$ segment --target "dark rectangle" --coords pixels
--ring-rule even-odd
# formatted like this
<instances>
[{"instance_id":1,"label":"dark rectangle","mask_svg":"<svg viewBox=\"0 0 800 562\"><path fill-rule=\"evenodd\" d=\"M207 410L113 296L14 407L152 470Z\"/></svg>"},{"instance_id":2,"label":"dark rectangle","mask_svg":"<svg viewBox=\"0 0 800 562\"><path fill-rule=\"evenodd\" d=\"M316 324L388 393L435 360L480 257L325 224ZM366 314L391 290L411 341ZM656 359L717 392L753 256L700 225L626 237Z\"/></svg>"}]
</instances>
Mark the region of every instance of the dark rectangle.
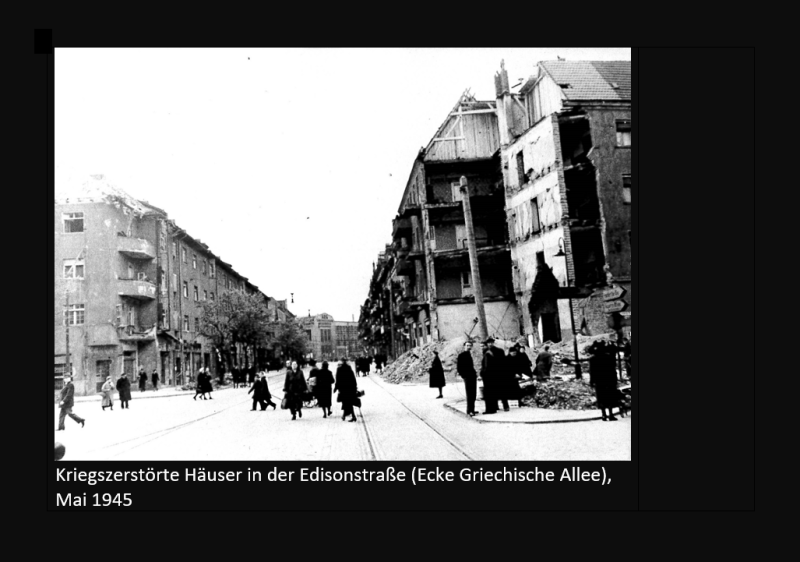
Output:
<instances>
[{"instance_id":1,"label":"dark rectangle","mask_svg":"<svg viewBox=\"0 0 800 562\"><path fill-rule=\"evenodd\" d=\"M53 53L52 29L34 29L34 54L52 55Z\"/></svg>"}]
</instances>

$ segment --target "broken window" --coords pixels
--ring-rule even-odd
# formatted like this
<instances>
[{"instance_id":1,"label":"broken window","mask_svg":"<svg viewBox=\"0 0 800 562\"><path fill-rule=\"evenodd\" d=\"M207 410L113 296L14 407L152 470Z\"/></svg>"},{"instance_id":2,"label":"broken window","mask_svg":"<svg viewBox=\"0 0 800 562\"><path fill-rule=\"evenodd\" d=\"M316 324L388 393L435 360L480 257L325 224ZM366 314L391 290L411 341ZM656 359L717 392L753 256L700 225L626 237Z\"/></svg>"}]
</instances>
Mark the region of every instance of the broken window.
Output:
<instances>
[{"instance_id":1,"label":"broken window","mask_svg":"<svg viewBox=\"0 0 800 562\"><path fill-rule=\"evenodd\" d=\"M188 283L189 282L185 281L183 283L183 296L184 298L188 298Z\"/></svg>"},{"instance_id":2,"label":"broken window","mask_svg":"<svg viewBox=\"0 0 800 562\"><path fill-rule=\"evenodd\" d=\"M618 120L616 124L617 146L631 146L631 120Z\"/></svg>"},{"instance_id":3,"label":"broken window","mask_svg":"<svg viewBox=\"0 0 800 562\"><path fill-rule=\"evenodd\" d=\"M80 259L76 260L71 259L69 260L64 260L64 279L84 279L84 260Z\"/></svg>"},{"instance_id":4,"label":"broken window","mask_svg":"<svg viewBox=\"0 0 800 562\"><path fill-rule=\"evenodd\" d=\"M541 229L538 207L538 198L534 197L530 202L531 208L531 232L535 233L539 232Z\"/></svg>"},{"instance_id":5,"label":"broken window","mask_svg":"<svg viewBox=\"0 0 800 562\"><path fill-rule=\"evenodd\" d=\"M211 292L210 294L210 298L213 303L215 301L215 297L214 292Z\"/></svg>"},{"instance_id":6,"label":"broken window","mask_svg":"<svg viewBox=\"0 0 800 562\"><path fill-rule=\"evenodd\" d=\"M460 181L455 182L451 182L452 201L462 201L463 199L462 194L460 188Z\"/></svg>"},{"instance_id":7,"label":"broken window","mask_svg":"<svg viewBox=\"0 0 800 562\"><path fill-rule=\"evenodd\" d=\"M64 226L64 233L75 233L84 231L84 212L75 212L73 213L63 213L62 218Z\"/></svg>"},{"instance_id":8,"label":"broken window","mask_svg":"<svg viewBox=\"0 0 800 562\"><path fill-rule=\"evenodd\" d=\"M194 252L193 254L192 261L192 265L193 269L197 269L197 256Z\"/></svg>"},{"instance_id":9,"label":"broken window","mask_svg":"<svg viewBox=\"0 0 800 562\"><path fill-rule=\"evenodd\" d=\"M73 304L67 306L65 310L65 325L69 326L76 325L84 325L85 305L83 304Z\"/></svg>"},{"instance_id":10,"label":"broken window","mask_svg":"<svg viewBox=\"0 0 800 562\"><path fill-rule=\"evenodd\" d=\"M178 284L177 273L172 273L172 279L173 293L176 298L177 296L177 292Z\"/></svg>"},{"instance_id":11,"label":"broken window","mask_svg":"<svg viewBox=\"0 0 800 562\"><path fill-rule=\"evenodd\" d=\"M172 244L172 255L173 259L177 258L177 242L173 241Z\"/></svg>"},{"instance_id":12,"label":"broken window","mask_svg":"<svg viewBox=\"0 0 800 562\"><path fill-rule=\"evenodd\" d=\"M205 276L208 273L207 266L208 265L207 260L204 259L202 263L202 272Z\"/></svg>"},{"instance_id":13,"label":"broken window","mask_svg":"<svg viewBox=\"0 0 800 562\"><path fill-rule=\"evenodd\" d=\"M207 290L204 290L203 293L203 301L207 301L208 299L208 294Z\"/></svg>"},{"instance_id":14,"label":"broken window","mask_svg":"<svg viewBox=\"0 0 800 562\"><path fill-rule=\"evenodd\" d=\"M518 179L518 186L521 187L526 183L526 176L524 168L524 158L523 151L521 151L516 154L516 163Z\"/></svg>"},{"instance_id":15,"label":"broken window","mask_svg":"<svg viewBox=\"0 0 800 562\"><path fill-rule=\"evenodd\" d=\"M199 299L199 293L198 288L196 285L194 286L193 295L194 301L198 301Z\"/></svg>"},{"instance_id":16,"label":"broken window","mask_svg":"<svg viewBox=\"0 0 800 562\"><path fill-rule=\"evenodd\" d=\"M189 330L189 317L188 315L184 315L183 330L188 332Z\"/></svg>"},{"instance_id":17,"label":"broken window","mask_svg":"<svg viewBox=\"0 0 800 562\"><path fill-rule=\"evenodd\" d=\"M182 246L181 249L182 261L183 263L187 263L187 253L185 247Z\"/></svg>"},{"instance_id":18,"label":"broken window","mask_svg":"<svg viewBox=\"0 0 800 562\"><path fill-rule=\"evenodd\" d=\"M469 271L465 271L461 272L461 283L462 289L466 289L471 287L471 272Z\"/></svg>"},{"instance_id":19,"label":"broken window","mask_svg":"<svg viewBox=\"0 0 800 562\"><path fill-rule=\"evenodd\" d=\"M195 332L200 332L200 319L199 317L195 317Z\"/></svg>"},{"instance_id":20,"label":"broken window","mask_svg":"<svg viewBox=\"0 0 800 562\"><path fill-rule=\"evenodd\" d=\"M627 204L631 204L631 193L632 187L631 174L622 174L623 186L623 202Z\"/></svg>"}]
</instances>

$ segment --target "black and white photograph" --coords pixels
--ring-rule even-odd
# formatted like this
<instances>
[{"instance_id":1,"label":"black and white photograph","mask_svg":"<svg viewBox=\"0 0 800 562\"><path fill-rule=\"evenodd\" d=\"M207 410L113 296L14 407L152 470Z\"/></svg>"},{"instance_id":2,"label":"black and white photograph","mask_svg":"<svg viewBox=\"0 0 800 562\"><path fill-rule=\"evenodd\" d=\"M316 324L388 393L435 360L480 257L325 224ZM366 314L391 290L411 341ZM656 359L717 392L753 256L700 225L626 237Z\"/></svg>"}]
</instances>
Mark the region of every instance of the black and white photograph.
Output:
<instances>
[{"instance_id":1,"label":"black and white photograph","mask_svg":"<svg viewBox=\"0 0 800 562\"><path fill-rule=\"evenodd\" d=\"M508 48L58 48L54 55L54 434L56 461L631 461L632 403L632 109L630 48Z\"/></svg>"}]
</instances>

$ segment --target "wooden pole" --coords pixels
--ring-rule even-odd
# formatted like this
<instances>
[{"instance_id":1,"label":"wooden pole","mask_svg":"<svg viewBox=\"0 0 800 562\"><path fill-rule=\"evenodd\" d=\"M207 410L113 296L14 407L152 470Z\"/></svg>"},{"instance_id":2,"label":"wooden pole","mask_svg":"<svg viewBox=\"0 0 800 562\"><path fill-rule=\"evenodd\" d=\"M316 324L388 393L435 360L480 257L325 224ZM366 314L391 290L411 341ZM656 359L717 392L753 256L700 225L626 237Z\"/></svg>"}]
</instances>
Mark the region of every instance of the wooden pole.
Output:
<instances>
[{"instance_id":1,"label":"wooden pole","mask_svg":"<svg viewBox=\"0 0 800 562\"><path fill-rule=\"evenodd\" d=\"M488 338L488 331L483 300L482 289L479 267L472 217L469 189L466 176L461 176L460 181L460 191L462 195L462 201L466 228L467 242L471 271L473 289L478 316L479 334L482 342Z\"/></svg>"}]
</instances>

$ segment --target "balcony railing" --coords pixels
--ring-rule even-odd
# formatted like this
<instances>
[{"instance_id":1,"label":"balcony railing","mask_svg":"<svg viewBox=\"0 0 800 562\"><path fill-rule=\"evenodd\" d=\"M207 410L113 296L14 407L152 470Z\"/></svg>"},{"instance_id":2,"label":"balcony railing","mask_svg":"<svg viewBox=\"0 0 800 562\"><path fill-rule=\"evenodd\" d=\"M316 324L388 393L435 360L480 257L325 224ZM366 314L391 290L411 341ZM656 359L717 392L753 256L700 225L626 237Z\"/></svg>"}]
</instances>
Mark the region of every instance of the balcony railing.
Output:
<instances>
[{"instance_id":1,"label":"balcony railing","mask_svg":"<svg viewBox=\"0 0 800 562\"><path fill-rule=\"evenodd\" d=\"M155 247L147 240L139 238L121 236L117 236L118 246L118 251L132 258L139 259L154 259L156 256Z\"/></svg>"},{"instance_id":2,"label":"balcony railing","mask_svg":"<svg viewBox=\"0 0 800 562\"><path fill-rule=\"evenodd\" d=\"M120 279L117 281L119 295L143 300L151 300L156 298L156 285L147 281L135 279Z\"/></svg>"}]
</instances>

